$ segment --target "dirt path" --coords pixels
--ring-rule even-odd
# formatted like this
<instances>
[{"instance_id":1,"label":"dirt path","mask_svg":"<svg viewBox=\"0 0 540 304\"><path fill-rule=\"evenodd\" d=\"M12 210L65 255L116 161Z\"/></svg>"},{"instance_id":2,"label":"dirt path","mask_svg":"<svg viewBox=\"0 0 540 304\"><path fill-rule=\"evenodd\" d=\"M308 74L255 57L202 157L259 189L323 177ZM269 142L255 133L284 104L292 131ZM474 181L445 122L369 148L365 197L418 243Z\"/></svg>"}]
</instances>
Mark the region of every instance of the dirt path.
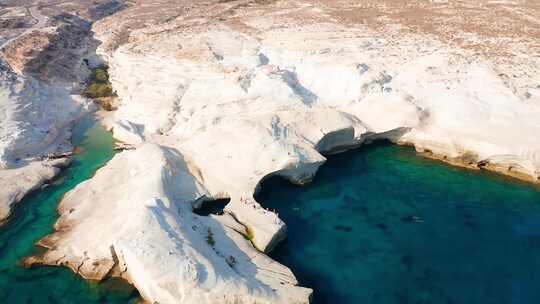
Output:
<instances>
[{"instance_id":1,"label":"dirt path","mask_svg":"<svg viewBox=\"0 0 540 304\"><path fill-rule=\"evenodd\" d=\"M15 40L35 30L43 27L46 23L48 18L40 13L39 8L38 10L38 5L33 5L35 6L27 6L26 9L28 13L32 18L36 20L36 24L29 28L19 35L16 36L9 39L2 44L0 45L0 49L2 49L8 45Z\"/></svg>"}]
</instances>

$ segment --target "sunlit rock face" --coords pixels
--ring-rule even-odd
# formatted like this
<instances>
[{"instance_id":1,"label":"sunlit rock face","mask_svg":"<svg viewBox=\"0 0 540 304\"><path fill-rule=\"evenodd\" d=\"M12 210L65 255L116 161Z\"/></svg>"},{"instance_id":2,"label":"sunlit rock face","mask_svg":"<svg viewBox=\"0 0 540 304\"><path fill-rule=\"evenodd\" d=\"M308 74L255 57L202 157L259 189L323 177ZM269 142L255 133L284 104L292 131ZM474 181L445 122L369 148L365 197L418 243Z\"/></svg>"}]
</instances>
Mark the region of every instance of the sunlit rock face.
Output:
<instances>
[{"instance_id":1,"label":"sunlit rock face","mask_svg":"<svg viewBox=\"0 0 540 304\"><path fill-rule=\"evenodd\" d=\"M59 209L62 215L55 225L57 232L39 242L50 249L42 256L26 259L28 264L40 263L64 265L87 279L100 280L110 275L123 277L135 285L145 299L152 302L171 303L306 303L312 290L295 286L297 282L290 270L257 251L244 237L245 227L238 223L229 215L205 217L194 214L192 209L208 197L208 193L190 170L189 165L176 150L151 144L146 144L133 151L127 151L116 156L90 180L80 184L63 199ZM139 185L136 189L130 188L131 184Z\"/></svg>"},{"instance_id":2,"label":"sunlit rock face","mask_svg":"<svg viewBox=\"0 0 540 304\"><path fill-rule=\"evenodd\" d=\"M296 287L294 277L287 269L285 284L273 285L281 275L270 275L256 266L254 272L236 272L238 276L228 276L235 261L254 252L249 243L236 241L237 236L224 226L245 235L259 251L268 251L286 235L286 226L273 211L263 209L253 197L263 179L277 174L299 184L308 183L325 160L324 154L337 153L380 138L411 145L428 155L461 165L487 168L537 182L540 175L540 128L540 98L538 48L535 38L540 34L536 25L538 8L532 4L458 4L427 2L412 8L399 1L350 3L343 1L162 1L134 1L130 6L94 24L95 38L101 42L96 52L108 63L111 81L120 99L119 108L106 122L117 139L136 147L135 151L123 152L97 175L66 198L61 204L90 210L84 216L63 207L57 233L43 242L51 249L40 262L69 265L84 276L102 278L120 268L148 301L189 303L199 295L213 289L211 303L231 289L238 303L270 302L299 303L309 301L309 291ZM140 214L131 224L101 217L90 206L91 198L105 199L99 177L119 178L113 188L133 197L121 196L113 200L121 214ZM197 206L200 199L231 198L224 215L201 219L186 206ZM85 245L94 225L104 236L115 230L100 247ZM179 275L149 256L163 257L186 271ZM204 244L205 228L219 227L215 245ZM131 170L145 165L150 173L142 179L128 177ZM202 234L189 231L192 218L205 223ZM181 181L168 172L178 163L182 163ZM482 20L469 15L471 6L484 12ZM426 24L415 20L425 15L441 22ZM210 254L202 272L199 256ZM142 237L134 232L147 229L152 232ZM141 245L146 238L156 245ZM166 293L154 288L167 285ZM181 195L168 193L181 188ZM198 257L190 257L186 252L196 252ZM191 219L184 221L178 211ZM188 179L193 187L183 187Z\"/></svg>"}]
</instances>

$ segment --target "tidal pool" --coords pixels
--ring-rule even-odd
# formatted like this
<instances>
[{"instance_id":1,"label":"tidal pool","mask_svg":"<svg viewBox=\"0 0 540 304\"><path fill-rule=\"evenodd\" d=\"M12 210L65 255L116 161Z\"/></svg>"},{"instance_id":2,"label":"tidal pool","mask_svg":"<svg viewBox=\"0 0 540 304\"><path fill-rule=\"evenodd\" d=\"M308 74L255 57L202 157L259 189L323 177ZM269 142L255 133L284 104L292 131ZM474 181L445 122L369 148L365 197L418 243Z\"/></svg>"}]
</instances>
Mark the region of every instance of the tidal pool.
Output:
<instances>
[{"instance_id":1,"label":"tidal pool","mask_svg":"<svg viewBox=\"0 0 540 304\"><path fill-rule=\"evenodd\" d=\"M80 151L74 156L72 164L66 169L46 188L30 195L16 205L14 211L7 224L0 227L0 303L20 304L25 303L112 303L110 304L136 302L138 298L138 294L134 288L118 280L109 280L101 284L88 282L70 272L67 268L57 267L37 267L30 269L25 269L19 265L20 260L35 251L34 243L41 238L53 231L52 227L58 216L56 209L59 201L64 194L81 182L89 178L97 169L105 164L114 155L113 146L113 140L111 134L93 122L92 117L87 117L74 130L74 144Z\"/></svg>"},{"instance_id":2,"label":"tidal pool","mask_svg":"<svg viewBox=\"0 0 540 304\"><path fill-rule=\"evenodd\" d=\"M258 198L264 207L275 209L288 226L288 237L270 254L273 258L290 267L302 285L315 289L314 302L332 304L393 303L397 304L414 303L501 304L540 303L540 188L488 173L461 169L417 156L411 148L382 144L376 144L332 157L320 170L312 183L302 187L295 186L279 178L272 178L264 182Z\"/></svg>"}]
</instances>

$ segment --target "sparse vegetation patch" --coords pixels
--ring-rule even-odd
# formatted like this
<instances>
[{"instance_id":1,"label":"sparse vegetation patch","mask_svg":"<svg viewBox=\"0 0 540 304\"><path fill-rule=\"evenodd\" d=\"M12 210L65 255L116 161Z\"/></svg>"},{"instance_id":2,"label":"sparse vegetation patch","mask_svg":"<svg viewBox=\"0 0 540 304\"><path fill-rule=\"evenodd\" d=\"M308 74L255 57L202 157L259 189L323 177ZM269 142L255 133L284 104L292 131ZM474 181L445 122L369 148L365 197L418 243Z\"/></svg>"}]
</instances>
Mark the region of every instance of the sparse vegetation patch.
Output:
<instances>
[{"instance_id":1,"label":"sparse vegetation patch","mask_svg":"<svg viewBox=\"0 0 540 304\"><path fill-rule=\"evenodd\" d=\"M251 229L248 227L246 227L246 234L244 236L245 239L251 241L254 239L254 235L252 229Z\"/></svg>"},{"instance_id":2,"label":"sparse vegetation patch","mask_svg":"<svg viewBox=\"0 0 540 304\"><path fill-rule=\"evenodd\" d=\"M106 67L99 67L93 70L88 82L87 87L83 91L82 95L86 97L94 99L102 108L108 111L116 110L113 103L115 95L111 84L109 80L109 76Z\"/></svg>"}]
</instances>

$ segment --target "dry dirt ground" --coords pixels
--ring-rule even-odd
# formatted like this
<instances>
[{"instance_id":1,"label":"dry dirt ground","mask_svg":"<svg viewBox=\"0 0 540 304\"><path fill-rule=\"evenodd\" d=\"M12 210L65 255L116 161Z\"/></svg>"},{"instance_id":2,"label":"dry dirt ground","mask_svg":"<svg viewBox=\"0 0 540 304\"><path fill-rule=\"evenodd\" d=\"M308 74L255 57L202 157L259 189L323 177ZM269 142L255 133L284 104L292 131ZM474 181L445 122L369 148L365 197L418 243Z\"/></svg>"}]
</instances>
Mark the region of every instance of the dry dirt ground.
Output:
<instances>
[{"instance_id":1,"label":"dry dirt ground","mask_svg":"<svg viewBox=\"0 0 540 304\"><path fill-rule=\"evenodd\" d=\"M232 22L240 19L247 12L258 11L262 14L270 14L289 15L292 24L299 21L306 23L320 21L313 13L306 11L314 7L321 11L320 17L326 20L331 19L343 24L362 24L372 29L392 36L412 33L433 36L447 43L476 51L481 54L506 60L519 50L534 56L539 56L540 52L540 1L528 0L470 0L462 1L428 0L409 1L397 0L365 0L361 1L343 0L285 0L281 1L267 0L204 0L200 1L172 0L96 0L92 1L26 0L8 0L0 4L0 43L6 48L5 42L28 32L28 29L37 29L64 22L68 19L76 17L87 21L100 19L107 15L118 11L119 16L106 25L115 31L118 39L114 40L115 47L123 43L131 31L157 24L170 24L170 30L180 27L189 19L204 18L207 22L211 20Z\"/></svg>"}]
</instances>

